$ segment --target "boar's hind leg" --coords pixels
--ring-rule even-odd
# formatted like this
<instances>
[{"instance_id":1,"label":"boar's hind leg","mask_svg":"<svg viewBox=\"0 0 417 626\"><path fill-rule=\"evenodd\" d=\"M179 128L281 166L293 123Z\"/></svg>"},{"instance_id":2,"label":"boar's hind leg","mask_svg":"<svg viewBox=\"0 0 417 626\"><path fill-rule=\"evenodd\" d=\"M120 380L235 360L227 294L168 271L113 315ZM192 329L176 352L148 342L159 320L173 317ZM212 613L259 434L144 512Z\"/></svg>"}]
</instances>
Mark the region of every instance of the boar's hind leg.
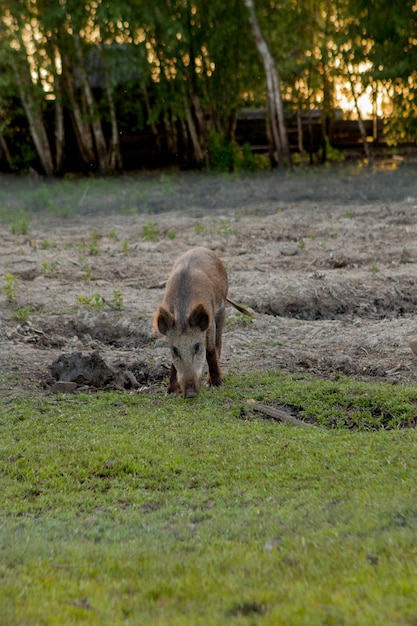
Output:
<instances>
[{"instance_id":1,"label":"boar's hind leg","mask_svg":"<svg viewBox=\"0 0 417 626\"><path fill-rule=\"evenodd\" d=\"M174 365L175 364L171 364L170 376L169 385L168 383L167 393L170 394L175 393L179 390L179 386L177 378L177 371Z\"/></svg>"}]
</instances>

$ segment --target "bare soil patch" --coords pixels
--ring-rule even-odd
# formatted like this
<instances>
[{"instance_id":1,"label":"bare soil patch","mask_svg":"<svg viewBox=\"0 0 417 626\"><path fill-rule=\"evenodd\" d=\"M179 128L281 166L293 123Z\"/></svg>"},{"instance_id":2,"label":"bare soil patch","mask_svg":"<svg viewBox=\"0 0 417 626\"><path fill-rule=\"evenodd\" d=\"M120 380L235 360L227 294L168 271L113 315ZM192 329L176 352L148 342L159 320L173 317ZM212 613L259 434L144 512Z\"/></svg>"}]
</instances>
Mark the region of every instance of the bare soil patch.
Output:
<instances>
[{"instance_id":1,"label":"bare soil patch","mask_svg":"<svg viewBox=\"0 0 417 626\"><path fill-rule=\"evenodd\" d=\"M98 352L105 362L135 373L148 371L138 387L159 385L170 360L165 344L153 336L151 317L163 294L164 282L176 255L195 245L204 245L217 250L228 267L231 297L250 306L257 315L252 323L229 308L222 358L224 373L268 369L285 369L291 372L309 372L326 378L343 374L361 379L414 383L417 373L417 360L408 343L417 335L417 177L414 165L403 163L400 167L359 171L346 168L335 171L284 175L275 173L241 177L187 174L130 177L114 180L104 195L94 190L77 199L76 214L67 219L53 218L39 208L35 210L27 234L13 234L9 224L0 225L0 391L4 396L46 393L45 382L52 377L49 366L63 354ZM16 297L9 303L4 277L9 273L16 277ZM16 311L30 310L29 321L16 319ZM3 177L0 182L13 192L15 183ZM141 194L134 193L140 183Z\"/></svg>"}]
</instances>

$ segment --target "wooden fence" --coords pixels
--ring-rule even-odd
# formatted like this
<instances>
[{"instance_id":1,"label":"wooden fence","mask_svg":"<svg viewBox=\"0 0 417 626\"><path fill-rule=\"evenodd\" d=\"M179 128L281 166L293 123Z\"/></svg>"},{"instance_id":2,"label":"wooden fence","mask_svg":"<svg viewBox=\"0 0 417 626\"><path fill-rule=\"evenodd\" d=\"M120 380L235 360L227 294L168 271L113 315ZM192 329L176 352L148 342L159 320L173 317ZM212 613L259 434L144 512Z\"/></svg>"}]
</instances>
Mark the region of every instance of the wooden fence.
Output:
<instances>
[{"instance_id":1,"label":"wooden fence","mask_svg":"<svg viewBox=\"0 0 417 626\"><path fill-rule=\"evenodd\" d=\"M299 122L295 116L286 118L286 123L289 143L292 153L300 150L299 125L301 121L302 135L302 147L308 153L313 154L317 153L324 143L324 126L320 111L313 111L308 115L302 115ZM264 109L244 109L238 113L235 139L240 144L249 143L254 152L267 153L269 149L266 120L266 113ZM334 119L326 121L326 131L331 147L349 153L358 153L363 152L363 142L357 120ZM374 147L381 148L387 146L384 134L384 123L382 119L367 120L363 122L368 142Z\"/></svg>"}]
</instances>

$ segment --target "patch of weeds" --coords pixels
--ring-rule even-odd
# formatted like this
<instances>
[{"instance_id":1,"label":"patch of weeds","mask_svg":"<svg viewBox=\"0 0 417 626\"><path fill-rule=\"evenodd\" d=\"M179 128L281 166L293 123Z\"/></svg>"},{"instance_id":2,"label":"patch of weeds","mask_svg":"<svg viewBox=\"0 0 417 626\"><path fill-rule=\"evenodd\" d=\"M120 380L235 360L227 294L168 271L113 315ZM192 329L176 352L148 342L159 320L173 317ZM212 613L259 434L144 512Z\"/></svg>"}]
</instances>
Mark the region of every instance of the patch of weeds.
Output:
<instances>
[{"instance_id":1,"label":"patch of weeds","mask_svg":"<svg viewBox=\"0 0 417 626\"><path fill-rule=\"evenodd\" d=\"M176 236L177 236L175 231L171 230L170 229L167 233L167 235L168 239L172 240L176 238Z\"/></svg>"},{"instance_id":2,"label":"patch of weeds","mask_svg":"<svg viewBox=\"0 0 417 626\"><path fill-rule=\"evenodd\" d=\"M98 242L96 241L91 241L88 246L88 255L91 256L97 256L99 255L99 251Z\"/></svg>"},{"instance_id":3,"label":"patch of weeds","mask_svg":"<svg viewBox=\"0 0 417 626\"><path fill-rule=\"evenodd\" d=\"M326 149L326 161L329 165L333 162L343 162L346 158L344 153L331 145L329 137L326 135L325 139ZM323 157L323 148L321 147L317 154L317 158L320 163Z\"/></svg>"},{"instance_id":4,"label":"patch of weeds","mask_svg":"<svg viewBox=\"0 0 417 626\"><path fill-rule=\"evenodd\" d=\"M227 330L233 330L237 328L249 328L254 323L254 319L242 313L238 312L233 315L227 318L226 325Z\"/></svg>"},{"instance_id":5,"label":"patch of weeds","mask_svg":"<svg viewBox=\"0 0 417 626\"><path fill-rule=\"evenodd\" d=\"M118 241L118 237L114 228L108 233L108 238L114 241Z\"/></svg>"},{"instance_id":6,"label":"patch of weeds","mask_svg":"<svg viewBox=\"0 0 417 626\"><path fill-rule=\"evenodd\" d=\"M125 216L129 216L136 215L138 211L137 207L133 205L127 206L129 205L123 204L122 204L120 208L120 213Z\"/></svg>"},{"instance_id":7,"label":"patch of weeds","mask_svg":"<svg viewBox=\"0 0 417 626\"><path fill-rule=\"evenodd\" d=\"M90 265L86 265L84 268L84 272L83 279L84 280L88 282L92 280L93 276L92 268Z\"/></svg>"},{"instance_id":8,"label":"patch of weeds","mask_svg":"<svg viewBox=\"0 0 417 626\"><path fill-rule=\"evenodd\" d=\"M51 195L50 189L45 185L41 185L30 192L30 205L36 210L43 210L47 208L50 209L57 206L54 201Z\"/></svg>"},{"instance_id":9,"label":"patch of weeds","mask_svg":"<svg viewBox=\"0 0 417 626\"><path fill-rule=\"evenodd\" d=\"M354 213L352 210L348 209L343 213L343 215L344 217L349 218L353 218L355 214Z\"/></svg>"},{"instance_id":10,"label":"patch of weeds","mask_svg":"<svg viewBox=\"0 0 417 626\"><path fill-rule=\"evenodd\" d=\"M215 232L218 234L227 236L232 235L234 231L230 221L228 220L221 220L219 225L215 228Z\"/></svg>"},{"instance_id":11,"label":"patch of weeds","mask_svg":"<svg viewBox=\"0 0 417 626\"><path fill-rule=\"evenodd\" d=\"M49 262L43 262L42 265L42 273L46 276L51 277L56 275L56 271L58 263L56 261L53 261Z\"/></svg>"},{"instance_id":12,"label":"patch of weeds","mask_svg":"<svg viewBox=\"0 0 417 626\"><path fill-rule=\"evenodd\" d=\"M86 246L85 242L77 242L77 250L79 254L80 255L84 255L86 250Z\"/></svg>"},{"instance_id":13,"label":"patch of weeds","mask_svg":"<svg viewBox=\"0 0 417 626\"><path fill-rule=\"evenodd\" d=\"M213 131L209 134L208 141L209 168L221 172L244 171L252 171L268 169L270 168L269 158L264 155L257 155L253 154L250 144L246 143L241 146L236 141L231 141L222 134Z\"/></svg>"},{"instance_id":14,"label":"patch of weeds","mask_svg":"<svg viewBox=\"0 0 417 626\"><path fill-rule=\"evenodd\" d=\"M149 221L143 226L142 231L142 235L145 240L149 242L154 241L156 241L160 236L160 230L157 225L154 221Z\"/></svg>"},{"instance_id":15,"label":"patch of weeds","mask_svg":"<svg viewBox=\"0 0 417 626\"><path fill-rule=\"evenodd\" d=\"M16 276L9 272L4 278L4 285L3 289L6 295L6 298L9 303L11 303L17 299L18 292L17 287L17 276Z\"/></svg>"},{"instance_id":16,"label":"patch of weeds","mask_svg":"<svg viewBox=\"0 0 417 626\"><path fill-rule=\"evenodd\" d=\"M78 304L85 307L99 310L104 307L104 301L102 297L99 292L95 292L90 296L77 295L77 300Z\"/></svg>"},{"instance_id":17,"label":"patch of weeds","mask_svg":"<svg viewBox=\"0 0 417 626\"><path fill-rule=\"evenodd\" d=\"M298 243L298 248L301 250L305 249L306 244L305 243L304 239L300 239Z\"/></svg>"},{"instance_id":18,"label":"patch of weeds","mask_svg":"<svg viewBox=\"0 0 417 626\"><path fill-rule=\"evenodd\" d=\"M115 309L120 310L124 307L124 302L122 294L118 289L114 289L112 298L110 302L110 306Z\"/></svg>"},{"instance_id":19,"label":"patch of weeds","mask_svg":"<svg viewBox=\"0 0 417 626\"><path fill-rule=\"evenodd\" d=\"M47 239L41 242L41 249L46 250L53 248L54 248L57 246L56 242L51 241Z\"/></svg>"},{"instance_id":20,"label":"patch of weeds","mask_svg":"<svg viewBox=\"0 0 417 626\"><path fill-rule=\"evenodd\" d=\"M13 210L7 209L0 209L0 222L3 224L7 224L10 228L11 233L14 235L26 235L28 232L31 219L31 213L22 207L14 207Z\"/></svg>"},{"instance_id":21,"label":"patch of weeds","mask_svg":"<svg viewBox=\"0 0 417 626\"><path fill-rule=\"evenodd\" d=\"M24 235L28 233L29 231L29 225L30 221L29 218L23 217L13 222L10 227L11 231L12 234L17 235Z\"/></svg>"},{"instance_id":22,"label":"patch of weeds","mask_svg":"<svg viewBox=\"0 0 417 626\"><path fill-rule=\"evenodd\" d=\"M379 269L377 263L375 261L370 264L370 270L373 275L376 275L378 273Z\"/></svg>"},{"instance_id":23,"label":"patch of weeds","mask_svg":"<svg viewBox=\"0 0 417 626\"><path fill-rule=\"evenodd\" d=\"M20 323L26 323L28 320L31 314L31 310L27 307L22 307L13 312L13 316L12 314L13 319L14 319Z\"/></svg>"},{"instance_id":24,"label":"patch of weeds","mask_svg":"<svg viewBox=\"0 0 417 626\"><path fill-rule=\"evenodd\" d=\"M90 241L88 245L88 255L91 256L98 256L99 254L99 247L98 243L102 237L101 233L97 231L93 231L90 236Z\"/></svg>"},{"instance_id":25,"label":"patch of weeds","mask_svg":"<svg viewBox=\"0 0 417 626\"><path fill-rule=\"evenodd\" d=\"M70 219L76 215L76 208L68 204L64 204L62 205L58 203L54 202L50 202L48 205L48 211L51 216L54 217L66 219Z\"/></svg>"},{"instance_id":26,"label":"patch of weeds","mask_svg":"<svg viewBox=\"0 0 417 626\"><path fill-rule=\"evenodd\" d=\"M95 230L91 232L90 237L91 242L97 242L102 238L102 234L98 231Z\"/></svg>"},{"instance_id":27,"label":"patch of weeds","mask_svg":"<svg viewBox=\"0 0 417 626\"><path fill-rule=\"evenodd\" d=\"M129 244L127 240L124 240L122 243L122 252L123 256L128 256L129 252Z\"/></svg>"},{"instance_id":28,"label":"patch of weeds","mask_svg":"<svg viewBox=\"0 0 417 626\"><path fill-rule=\"evenodd\" d=\"M194 225L194 231L196 235L201 235L206 233L207 232L207 228L203 225L198 223Z\"/></svg>"}]
</instances>

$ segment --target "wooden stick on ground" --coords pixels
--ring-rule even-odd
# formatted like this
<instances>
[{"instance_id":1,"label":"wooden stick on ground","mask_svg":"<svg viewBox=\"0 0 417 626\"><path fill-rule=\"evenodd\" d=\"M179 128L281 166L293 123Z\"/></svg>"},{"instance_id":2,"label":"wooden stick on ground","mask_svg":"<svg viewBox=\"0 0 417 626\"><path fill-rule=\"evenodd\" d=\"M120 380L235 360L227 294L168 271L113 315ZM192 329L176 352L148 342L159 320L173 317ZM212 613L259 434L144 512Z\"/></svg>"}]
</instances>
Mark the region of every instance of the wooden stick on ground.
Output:
<instances>
[{"instance_id":1,"label":"wooden stick on ground","mask_svg":"<svg viewBox=\"0 0 417 626\"><path fill-rule=\"evenodd\" d=\"M300 420L292 416L285 411L277 409L261 403L257 403L252 406L253 410L263 413L277 420L285 422L295 426L299 426L308 427L313 426L313 424L307 423Z\"/></svg>"}]
</instances>

